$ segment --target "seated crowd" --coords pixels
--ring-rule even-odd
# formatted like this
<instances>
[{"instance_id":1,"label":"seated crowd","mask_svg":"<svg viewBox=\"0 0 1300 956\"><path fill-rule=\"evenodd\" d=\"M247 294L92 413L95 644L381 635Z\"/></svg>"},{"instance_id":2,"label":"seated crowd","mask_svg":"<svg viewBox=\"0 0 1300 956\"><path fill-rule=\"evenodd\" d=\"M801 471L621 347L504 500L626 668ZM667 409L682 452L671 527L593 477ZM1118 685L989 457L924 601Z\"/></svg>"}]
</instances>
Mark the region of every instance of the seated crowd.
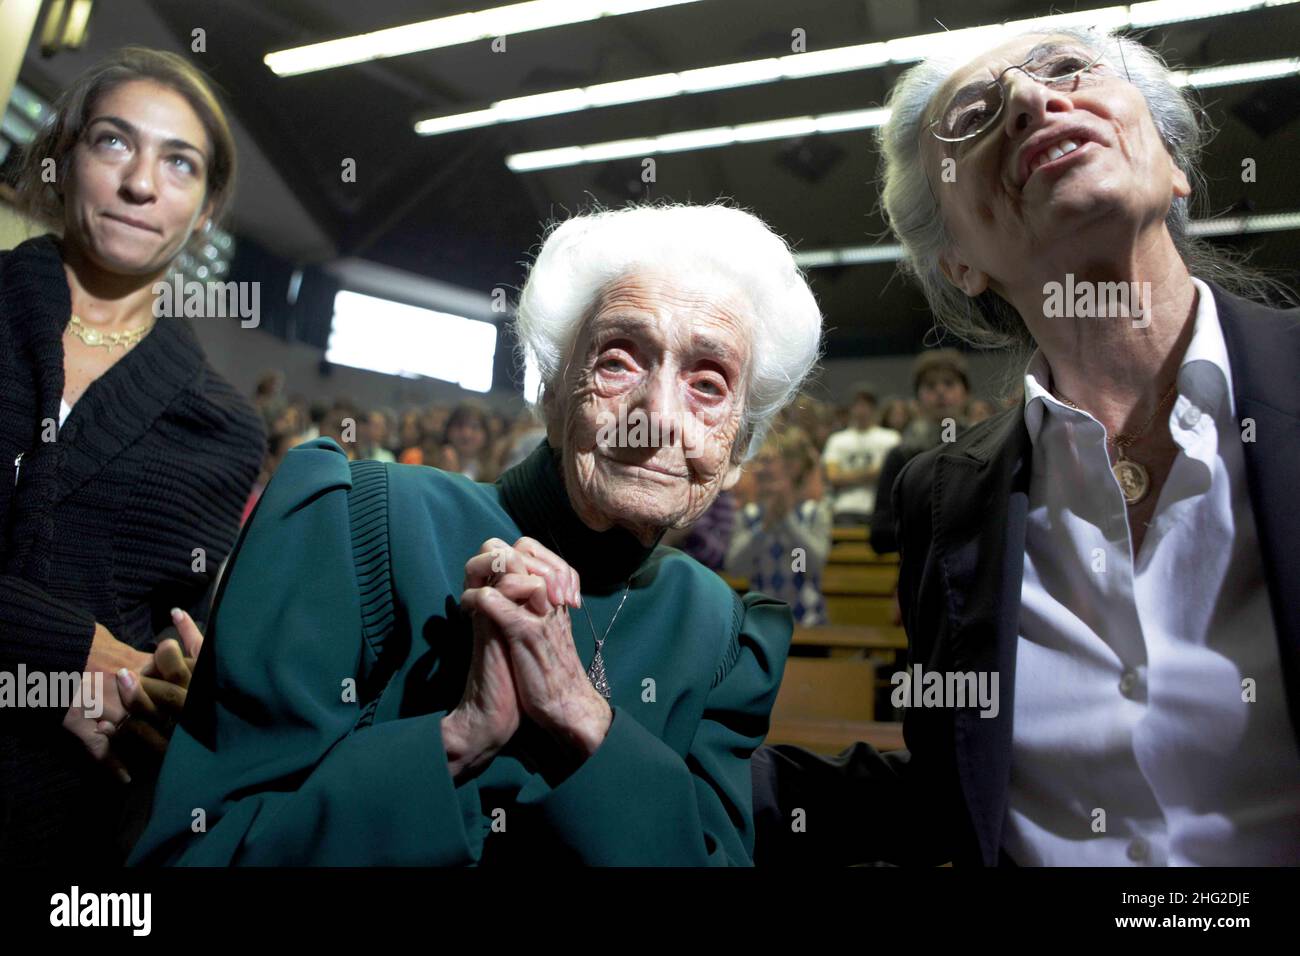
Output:
<instances>
[{"instance_id":1,"label":"seated crowd","mask_svg":"<svg viewBox=\"0 0 1300 956\"><path fill-rule=\"evenodd\" d=\"M833 525L869 527L871 547L878 555L897 552L888 490L904 464L912 457L959 434L995 413L993 402L973 396L965 358L954 349L934 349L919 354L912 367L913 397L879 396L870 384L857 383L841 405L821 400L806 392L778 415L773 429L735 487L719 494L710 508L691 526L666 532L662 542L686 552L709 568L744 582L752 589L787 602L801 627L828 623L820 579L830 549ZM369 459L431 466L488 482L527 457L546 433L528 409L512 417L472 398L450 407L431 403L397 412L390 408L364 409L350 398L310 402L301 396L284 397L282 373L270 371L259 380L254 400L269 435L265 462L243 512L246 520L288 449L320 436L334 439L352 460Z\"/></svg>"}]
</instances>

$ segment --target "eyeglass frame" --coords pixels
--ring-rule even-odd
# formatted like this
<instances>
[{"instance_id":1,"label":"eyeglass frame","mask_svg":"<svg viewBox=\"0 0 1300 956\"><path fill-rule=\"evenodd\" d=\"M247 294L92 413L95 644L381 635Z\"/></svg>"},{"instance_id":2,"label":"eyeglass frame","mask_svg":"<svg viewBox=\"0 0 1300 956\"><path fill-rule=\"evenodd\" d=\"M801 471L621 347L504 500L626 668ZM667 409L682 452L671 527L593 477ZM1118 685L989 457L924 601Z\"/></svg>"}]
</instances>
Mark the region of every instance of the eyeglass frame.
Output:
<instances>
[{"instance_id":1,"label":"eyeglass frame","mask_svg":"<svg viewBox=\"0 0 1300 956\"><path fill-rule=\"evenodd\" d=\"M1104 51L1092 51L1095 55L1084 67L1063 76L1043 77L1024 68L1034 61L1033 55L1022 63L1008 66L991 81L989 86L996 86L1001 94L998 108L985 124L970 134L960 137L943 137L935 130L945 117L941 116L928 123L926 128L937 141L945 143L963 143L976 139L994 127L1004 111L1008 97L1003 79L1007 73L1013 70L1019 70L1031 79L1045 86L1075 79L1092 70L1105 56Z\"/></svg>"}]
</instances>

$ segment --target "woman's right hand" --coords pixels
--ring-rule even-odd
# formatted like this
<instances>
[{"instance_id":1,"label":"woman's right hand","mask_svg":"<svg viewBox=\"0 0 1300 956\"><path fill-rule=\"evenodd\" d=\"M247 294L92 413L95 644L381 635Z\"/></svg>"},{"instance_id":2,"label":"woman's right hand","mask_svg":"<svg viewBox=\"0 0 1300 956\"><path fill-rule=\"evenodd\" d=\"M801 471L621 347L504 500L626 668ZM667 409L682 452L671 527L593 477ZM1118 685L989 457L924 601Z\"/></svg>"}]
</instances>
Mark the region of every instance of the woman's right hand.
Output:
<instances>
[{"instance_id":1,"label":"woman's right hand","mask_svg":"<svg viewBox=\"0 0 1300 956\"><path fill-rule=\"evenodd\" d=\"M517 690L510 667L510 651L507 639L487 616L474 612L481 594L490 588L518 604L532 603L539 613L544 613L550 605L581 605L575 572L556 570L544 561L497 538L489 538L467 563L461 604L472 616L475 643L465 691L459 704L442 722L443 743L454 779L489 762L518 730L521 719Z\"/></svg>"},{"instance_id":2,"label":"woman's right hand","mask_svg":"<svg viewBox=\"0 0 1300 956\"><path fill-rule=\"evenodd\" d=\"M442 721L443 744L453 779L458 779L471 769L481 768L505 745L518 729L520 716L515 688L509 665L509 648L504 638L488 619L472 611L473 604L482 589L496 586L517 591L527 571L525 561L498 539L489 539L466 564L462 604L472 615L474 645L470 667L461 701Z\"/></svg>"},{"instance_id":3,"label":"woman's right hand","mask_svg":"<svg viewBox=\"0 0 1300 956\"><path fill-rule=\"evenodd\" d=\"M520 720L517 698L509 665L509 652L505 641L488 620L473 615L474 649L465 689L460 702L441 722L442 740L452 778L457 781L468 772L485 766L518 730ZM462 601L478 591L465 590Z\"/></svg>"},{"instance_id":4,"label":"woman's right hand","mask_svg":"<svg viewBox=\"0 0 1300 956\"><path fill-rule=\"evenodd\" d=\"M96 623L91 648L84 670L85 674L92 675L97 672L103 674L102 714L88 717L84 707L73 705L65 714L63 726L81 741L92 758L103 765L125 783L130 781L129 771L112 752L110 736L99 730L100 721L108 721L115 725L126 719L127 711L120 695L116 674L123 668L137 673L152 662L153 656L118 640L103 625Z\"/></svg>"}]
</instances>

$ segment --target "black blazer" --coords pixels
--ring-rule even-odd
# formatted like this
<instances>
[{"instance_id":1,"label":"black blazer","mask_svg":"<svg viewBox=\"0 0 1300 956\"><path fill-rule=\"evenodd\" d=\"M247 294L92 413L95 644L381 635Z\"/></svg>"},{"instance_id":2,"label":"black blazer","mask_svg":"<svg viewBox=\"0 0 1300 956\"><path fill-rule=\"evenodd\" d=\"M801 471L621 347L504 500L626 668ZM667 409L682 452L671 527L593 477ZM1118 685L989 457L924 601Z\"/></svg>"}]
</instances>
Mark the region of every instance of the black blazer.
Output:
<instances>
[{"instance_id":1,"label":"black blazer","mask_svg":"<svg viewBox=\"0 0 1300 956\"><path fill-rule=\"evenodd\" d=\"M1014 684L1032 450L1021 404L977 425L950 445L930 450L907 463L892 491L901 547L899 597L909 641L909 661L937 671L998 671L999 716L983 719L977 709L908 708L904 720L905 751L881 754L862 742L832 759L787 746L761 748L753 759L758 864L888 862L899 863L996 865L1007 860L1000 851L1011 767ZM1230 364L1238 419L1255 419L1255 441L1243 443L1247 485L1257 527L1293 728L1300 738L1300 567L1295 558L1300 532L1300 511L1294 499L1300 459L1300 311L1271 309L1213 288ZM792 831L792 813L804 810L804 832Z\"/></svg>"}]
</instances>

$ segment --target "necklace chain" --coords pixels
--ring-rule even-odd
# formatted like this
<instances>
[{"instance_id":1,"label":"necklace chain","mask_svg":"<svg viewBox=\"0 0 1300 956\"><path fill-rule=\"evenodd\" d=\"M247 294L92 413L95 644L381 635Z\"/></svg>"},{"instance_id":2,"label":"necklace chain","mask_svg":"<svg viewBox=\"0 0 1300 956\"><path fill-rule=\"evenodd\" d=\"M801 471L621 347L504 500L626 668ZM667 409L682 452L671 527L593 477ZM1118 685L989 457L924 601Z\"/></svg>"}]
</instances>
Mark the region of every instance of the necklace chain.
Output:
<instances>
[{"instance_id":1,"label":"necklace chain","mask_svg":"<svg viewBox=\"0 0 1300 956\"><path fill-rule=\"evenodd\" d=\"M593 686L604 698L610 699L612 693L602 655L603 646L616 621L629 594L631 581L635 577L636 571L627 580L622 597L603 635L598 636L586 603L581 606L590 628L595 645L595 651L587 675ZM547 531L557 555L567 563L568 559L561 552L556 537L548 525Z\"/></svg>"},{"instance_id":2,"label":"necklace chain","mask_svg":"<svg viewBox=\"0 0 1300 956\"><path fill-rule=\"evenodd\" d=\"M1117 460L1111 465L1111 470L1127 505L1131 507L1144 500L1151 486L1150 476L1144 465L1127 457L1126 449L1143 436L1175 390L1177 379L1160 399L1155 409L1138 431L1132 434L1117 433L1109 438L1116 447ZM1079 405L1057 392L1061 401L1073 408L1083 411Z\"/></svg>"},{"instance_id":3,"label":"necklace chain","mask_svg":"<svg viewBox=\"0 0 1300 956\"><path fill-rule=\"evenodd\" d=\"M1175 390L1177 385L1177 379L1159 400L1154 410L1143 425L1134 434L1129 434L1117 432L1110 439L1119 449L1123 450L1144 436L1158 414ZM1064 403L1077 410L1085 410L1057 390L1056 395Z\"/></svg>"},{"instance_id":4,"label":"necklace chain","mask_svg":"<svg viewBox=\"0 0 1300 956\"><path fill-rule=\"evenodd\" d=\"M110 349L120 346L125 350L137 344L154 326L156 319L146 325L124 331L104 332L98 329L86 326L78 315L72 314L67 329L88 346Z\"/></svg>"}]
</instances>

